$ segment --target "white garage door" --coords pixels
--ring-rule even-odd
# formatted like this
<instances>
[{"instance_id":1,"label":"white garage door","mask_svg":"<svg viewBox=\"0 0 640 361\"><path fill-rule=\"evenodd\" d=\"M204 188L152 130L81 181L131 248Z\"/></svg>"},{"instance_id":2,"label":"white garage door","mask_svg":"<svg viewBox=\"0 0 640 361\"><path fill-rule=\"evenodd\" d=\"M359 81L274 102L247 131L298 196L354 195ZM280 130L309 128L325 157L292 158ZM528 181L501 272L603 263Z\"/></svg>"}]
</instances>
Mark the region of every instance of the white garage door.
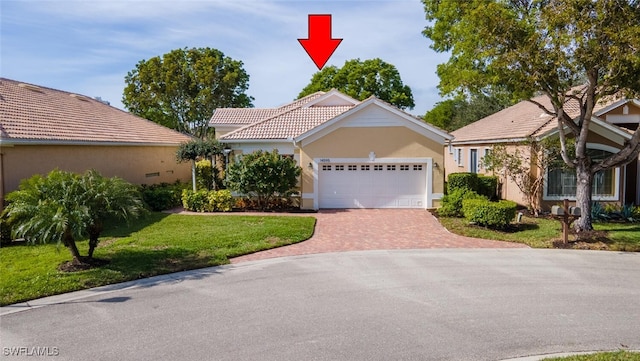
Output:
<instances>
[{"instance_id":1,"label":"white garage door","mask_svg":"<svg viewBox=\"0 0 640 361\"><path fill-rule=\"evenodd\" d=\"M426 204L427 177L426 164L354 164L320 164L318 180L319 188L319 208L425 208Z\"/></svg>"}]
</instances>

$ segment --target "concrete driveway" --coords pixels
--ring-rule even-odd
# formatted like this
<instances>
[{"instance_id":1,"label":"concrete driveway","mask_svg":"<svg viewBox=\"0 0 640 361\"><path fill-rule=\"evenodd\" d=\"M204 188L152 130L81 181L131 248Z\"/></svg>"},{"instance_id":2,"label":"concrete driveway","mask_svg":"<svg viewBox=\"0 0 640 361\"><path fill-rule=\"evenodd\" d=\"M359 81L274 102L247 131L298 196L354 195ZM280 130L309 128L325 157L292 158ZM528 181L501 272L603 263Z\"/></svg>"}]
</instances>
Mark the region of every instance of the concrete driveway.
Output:
<instances>
[{"instance_id":1,"label":"concrete driveway","mask_svg":"<svg viewBox=\"0 0 640 361\"><path fill-rule=\"evenodd\" d=\"M373 250L452 248L528 248L524 244L488 240L461 236L450 233L442 226L432 214L427 211L418 209L345 209L343 210L322 210L314 214L306 214L317 218L315 233L311 239L297 244L247 255L233 259L232 263L280 257L321 253Z\"/></svg>"},{"instance_id":2,"label":"concrete driveway","mask_svg":"<svg viewBox=\"0 0 640 361\"><path fill-rule=\"evenodd\" d=\"M347 252L272 259L186 272L54 297L2 309L0 335L4 358L11 360L33 360L35 351L55 353L55 360L339 360L502 360L516 357L564 352L622 349L640 349L640 254L584 251L517 249L441 249Z\"/></svg>"}]
</instances>

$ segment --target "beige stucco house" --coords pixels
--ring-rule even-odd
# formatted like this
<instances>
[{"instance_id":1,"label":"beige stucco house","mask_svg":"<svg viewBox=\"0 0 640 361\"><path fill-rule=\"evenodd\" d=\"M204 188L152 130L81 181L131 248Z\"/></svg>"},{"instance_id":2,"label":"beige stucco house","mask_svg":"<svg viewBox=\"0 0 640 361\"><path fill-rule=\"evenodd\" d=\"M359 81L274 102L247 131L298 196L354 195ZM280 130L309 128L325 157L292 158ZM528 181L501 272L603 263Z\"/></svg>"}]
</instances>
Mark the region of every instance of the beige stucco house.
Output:
<instances>
[{"instance_id":1,"label":"beige stucco house","mask_svg":"<svg viewBox=\"0 0 640 361\"><path fill-rule=\"evenodd\" d=\"M209 124L216 129L216 136L232 150L231 157L259 150L271 151L277 149L280 154L292 156L303 169L300 184L301 205L302 209L339 208L429 208L437 207L444 191L443 147L452 137L444 131L425 123L419 119L375 97L360 102L335 90L327 92L318 92L277 108L259 109L216 109Z\"/></svg>"},{"instance_id":2,"label":"beige stucco house","mask_svg":"<svg viewBox=\"0 0 640 361\"><path fill-rule=\"evenodd\" d=\"M17 189L21 180L36 174L45 174L56 168L63 170L78 172L95 169L105 176L118 176L133 183L142 184L153 184L163 182L186 181L190 180L190 164L177 164L175 153L180 143L190 141L189 137L111 106L93 98L8 79L0 78L0 208L4 203L5 194Z\"/></svg>"},{"instance_id":3,"label":"beige stucco house","mask_svg":"<svg viewBox=\"0 0 640 361\"><path fill-rule=\"evenodd\" d=\"M557 119L545 113L533 102L523 101L450 133L456 138L445 147L445 165L446 175L457 172L472 172L482 174L489 173L483 168L482 159L494 144L504 144L509 152L518 148L524 159L531 159L529 148L521 143L528 141L537 141L550 137L557 137ZM632 99L610 99L600 103L595 108L587 144L591 158L596 160L618 151L632 135L640 122L640 101ZM595 175L593 190L593 200L620 204L640 204L640 158L625 166L607 170ZM544 183L540 201L543 210L547 210L564 199L575 200L576 179L574 170L557 170L539 169L532 166L530 171L543 176ZM501 197L525 205L523 194L516 185L503 174L495 174L502 178ZM568 114L577 117L580 111L576 104L568 103L564 108ZM540 96L532 99L550 109L550 104L546 96Z\"/></svg>"}]
</instances>

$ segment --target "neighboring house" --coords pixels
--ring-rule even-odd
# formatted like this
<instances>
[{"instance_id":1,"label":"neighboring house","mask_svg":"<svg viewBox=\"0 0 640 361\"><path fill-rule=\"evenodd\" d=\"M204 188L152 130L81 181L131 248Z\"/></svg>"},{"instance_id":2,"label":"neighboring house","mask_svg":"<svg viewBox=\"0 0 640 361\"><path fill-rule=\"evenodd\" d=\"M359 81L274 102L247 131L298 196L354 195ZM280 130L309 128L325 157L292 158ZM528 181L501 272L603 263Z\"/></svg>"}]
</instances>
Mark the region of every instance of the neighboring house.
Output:
<instances>
[{"instance_id":1,"label":"neighboring house","mask_svg":"<svg viewBox=\"0 0 640 361\"><path fill-rule=\"evenodd\" d=\"M140 184L150 184L180 180L188 181L190 177L190 164L177 164L175 153L180 143L190 141L189 137L96 100L85 96L2 78L0 78L0 209L4 203L4 195L18 188L20 181L35 174L45 174L56 168L68 171L83 172L89 169L95 169L105 176L118 176L130 182Z\"/></svg>"},{"instance_id":2,"label":"neighboring house","mask_svg":"<svg viewBox=\"0 0 640 361\"><path fill-rule=\"evenodd\" d=\"M259 150L271 151L277 149L280 154L292 156L303 169L300 184L301 205L302 209L337 208L430 208L438 206L444 188L443 145L453 138L447 133L374 97L359 102L335 90L327 92L318 92L278 108L262 109L216 109L209 124L215 128L217 138L231 148L234 156Z\"/></svg>"},{"instance_id":3,"label":"neighboring house","mask_svg":"<svg viewBox=\"0 0 640 361\"><path fill-rule=\"evenodd\" d=\"M557 119L545 113L536 105L527 100L519 103L464 127L452 132L455 138L445 149L445 167L447 176L452 173L461 172L487 173L482 164L482 159L491 149L494 144L504 144L508 150L513 151L518 148L528 154L528 148L521 143L530 140L536 141L549 137L557 137ZM595 160L619 151L640 123L640 104L639 100L613 99L597 105L594 110L587 146L591 157ZM593 188L593 200L621 204L640 204L640 159L625 166L607 170L595 175ZM545 179L541 202L543 210L548 210L551 206L566 198L575 201L576 179L574 170L559 170L537 169L532 165L532 172L543 175ZM502 174L498 174L502 180L502 197L524 204L524 197L516 185ZM564 107L566 112L576 118L579 114L579 108L570 103ZM550 108L550 103L545 95L532 99Z\"/></svg>"}]
</instances>

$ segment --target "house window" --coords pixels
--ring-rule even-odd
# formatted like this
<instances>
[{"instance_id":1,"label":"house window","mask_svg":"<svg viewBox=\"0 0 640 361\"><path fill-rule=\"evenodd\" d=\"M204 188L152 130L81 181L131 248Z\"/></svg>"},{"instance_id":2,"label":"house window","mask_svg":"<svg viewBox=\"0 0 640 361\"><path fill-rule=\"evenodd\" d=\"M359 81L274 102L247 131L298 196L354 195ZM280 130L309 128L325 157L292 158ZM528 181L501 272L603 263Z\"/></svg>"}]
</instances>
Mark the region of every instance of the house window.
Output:
<instances>
[{"instance_id":1,"label":"house window","mask_svg":"<svg viewBox=\"0 0 640 361\"><path fill-rule=\"evenodd\" d=\"M383 170L383 166L381 165L374 165L374 171L381 171Z\"/></svg>"},{"instance_id":2,"label":"house window","mask_svg":"<svg viewBox=\"0 0 640 361\"><path fill-rule=\"evenodd\" d=\"M413 165L413 170L416 171L422 171L423 167L422 165Z\"/></svg>"},{"instance_id":3,"label":"house window","mask_svg":"<svg viewBox=\"0 0 640 361\"><path fill-rule=\"evenodd\" d=\"M351 171L356 171L357 169L357 165L348 165L348 170Z\"/></svg>"},{"instance_id":4,"label":"house window","mask_svg":"<svg viewBox=\"0 0 640 361\"><path fill-rule=\"evenodd\" d=\"M462 167L463 165L463 150L460 148L456 148L455 151L455 155L456 161L458 166Z\"/></svg>"},{"instance_id":5,"label":"house window","mask_svg":"<svg viewBox=\"0 0 640 361\"><path fill-rule=\"evenodd\" d=\"M396 169L396 165L387 165L387 171L395 171Z\"/></svg>"},{"instance_id":6,"label":"house window","mask_svg":"<svg viewBox=\"0 0 640 361\"><path fill-rule=\"evenodd\" d=\"M408 171L409 169L409 165L400 165L400 170L403 171Z\"/></svg>"},{"instance_id":7,"label":"house window","mask_svg":"<svg viewBox=\"0 0 640 361\"><path fill-rule=\"evenodd\" d=\"M330 171L332 170L332 166L330 165L326 165L326 164L322 166L322 170L325 171Z\"/></svg>"},{"instance_id":8,"label":"house window","mask_svg":"<svg viewBox=\"0 0 640 361\"><path fill-rule=\"evenodd\" d=\"M577 185L576 182L576 174L574 169L550 169L547 173L547 177L546 186L547 190L546 195L553 198L575 198ZM596 173L593 178L592 191L593 198L609 198L616 197L616 169L608 169ZM612 153L604 150L594 149L588 149L587 152L594 162L601 161Z\"/></svg>"},{"instance_id":9,"label":"house window","mask_svg":"<svg viewBox=\"0 0 640 361\"><path fill-rule=\"evenodd\" d=\"M370 170L370 166L368 165L361 165L361 170L364 171L368 171Z\"/></svg>"},{"instance_id":10,"label":"house window","mask_svg":"<svg viewBox=\"0 0 640 361\"><path fill-rule=\"evenodd\" d=\"M336 165L335 168L336 171L344 171L344 165Z\"/></svg>"}]
</instances>

